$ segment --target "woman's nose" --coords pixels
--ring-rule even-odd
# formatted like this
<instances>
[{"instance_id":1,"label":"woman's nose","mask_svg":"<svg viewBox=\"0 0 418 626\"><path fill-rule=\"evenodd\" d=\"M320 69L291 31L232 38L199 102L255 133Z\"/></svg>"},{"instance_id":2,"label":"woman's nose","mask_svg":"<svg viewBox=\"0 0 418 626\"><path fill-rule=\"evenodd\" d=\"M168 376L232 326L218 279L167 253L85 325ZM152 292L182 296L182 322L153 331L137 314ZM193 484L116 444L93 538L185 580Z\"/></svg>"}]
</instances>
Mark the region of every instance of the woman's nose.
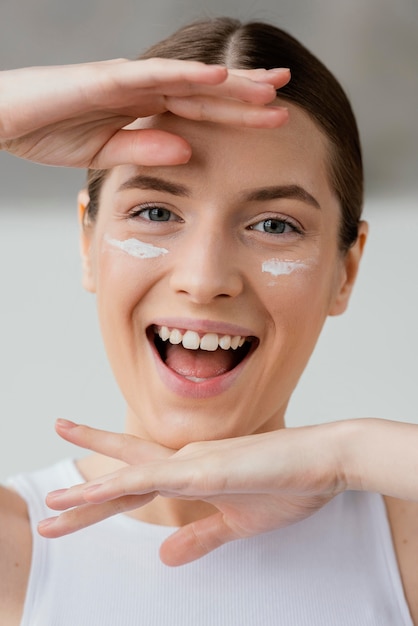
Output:
<instances>
[{"instance_id":1,"label":"woman's nose","mask_svg":"<svg viewBox=\"0 0 418 626\"><path fill-rule=\"evenodd\" d=\"M218 297L237 297L243 290L243 279L234 254L233 246L217 233L205 233L202 237L195 236L183 240L183 247L177 254L176 262L172 272L170 282L171 286L176 292L185 294L193 302L199 304L207 304Z\"/></svg>"}]
</instances>

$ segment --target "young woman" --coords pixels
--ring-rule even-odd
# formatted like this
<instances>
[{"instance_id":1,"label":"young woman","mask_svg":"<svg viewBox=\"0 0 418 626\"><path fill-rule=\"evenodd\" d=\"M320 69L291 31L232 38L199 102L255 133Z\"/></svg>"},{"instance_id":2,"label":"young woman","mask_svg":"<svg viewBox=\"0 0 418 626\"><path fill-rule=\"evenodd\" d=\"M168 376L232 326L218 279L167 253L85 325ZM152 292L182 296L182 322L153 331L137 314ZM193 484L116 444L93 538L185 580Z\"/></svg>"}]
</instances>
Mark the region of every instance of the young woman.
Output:
<instances>
[{"instance_id":1,"label":"young woman","mask_svg":"<svg viewBox=\"0 0 418 626\"><path fill-rule=\"evenodd\" d=\"M418 622L416 554L418 550L417 529L416 426L369 419L285 430L285 409L328 315L342 314L348 303L368 232L361 219L362 171L358 134L351 108L339 84L317 59L290 36L271 26L218 19L188 26L148 51L140 61L116 61L61 68L38 68L0 73L0 146L16 155L44 163L89 168L88 187L79 196L84 287L96 294L100 322L109 359L127 405L125 434L107 433L60 420L56 425L60 436L95 453L36 473L14 477L1 492L1 620L9 626L180 624L410 625ZM51 509L65 512L51 518Z\"/></svg>"}]
</instances>

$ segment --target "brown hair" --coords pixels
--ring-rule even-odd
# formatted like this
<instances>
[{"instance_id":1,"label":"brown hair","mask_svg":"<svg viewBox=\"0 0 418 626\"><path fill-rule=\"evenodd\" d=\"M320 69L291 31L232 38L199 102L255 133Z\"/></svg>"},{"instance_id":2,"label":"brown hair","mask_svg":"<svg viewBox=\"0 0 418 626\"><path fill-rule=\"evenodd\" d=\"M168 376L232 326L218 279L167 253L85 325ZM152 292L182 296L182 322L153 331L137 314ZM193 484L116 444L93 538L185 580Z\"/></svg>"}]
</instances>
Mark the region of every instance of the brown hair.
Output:
<instances>
[{"instance_id":1,"label":"brown hair","mask_svg":"<svg viewBox=\"0 0 418 626\"><path fill-rule=\"evenodd\" d=\"M210 64L222 64L230 68L239 69L289 67L292 75L291 82L278 92L279 97L295 104L306 111L328 138L331 148L329 163L330 182L341 205L340 249L345 252L357 239L359 221L363 202L363 174L360 141L356 121L348 99L341 86L328 69L311 53L291 35L272 25L256 22L244 24L232 18L222 17L193 23L182 28L166 39L150 47L140 58L144 59L154 57L201 61ZM88 188L90 199L87 215L89 222L94 221L98 210L100 189L107 172L103 170L88 170Z\"/></svg>"}]
</instances>

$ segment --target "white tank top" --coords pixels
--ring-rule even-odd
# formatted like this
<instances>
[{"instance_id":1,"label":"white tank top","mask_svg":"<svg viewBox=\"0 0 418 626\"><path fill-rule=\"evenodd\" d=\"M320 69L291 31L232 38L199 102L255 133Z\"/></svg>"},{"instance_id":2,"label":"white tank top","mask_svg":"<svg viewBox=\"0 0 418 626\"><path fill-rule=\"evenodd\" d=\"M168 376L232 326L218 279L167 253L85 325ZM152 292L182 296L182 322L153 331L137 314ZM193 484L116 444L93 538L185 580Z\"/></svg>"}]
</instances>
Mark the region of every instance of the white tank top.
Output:
<instances>
[{"instance_id":1,"label":"white tank top","mask_svg":"<svg viewBox=\"0 0 418 626\"><path fill-rule=\"evenodd\" d=\"M340 495L308 519L288 527L253 538L230 543L194 563L176 568L164 566L158 558L159 545L174 529L140 522L122 514L66 537L50 540L40 537L36 531L37 522L53 513L43 504L46 492L83 481L72 461L64 461L48 469L15 477L8 482L27 502L33 530L33 559L21 626L394 626L413 626L402 587L383 500L378 494L347 492Z\"/></svg>"}]
</instances>

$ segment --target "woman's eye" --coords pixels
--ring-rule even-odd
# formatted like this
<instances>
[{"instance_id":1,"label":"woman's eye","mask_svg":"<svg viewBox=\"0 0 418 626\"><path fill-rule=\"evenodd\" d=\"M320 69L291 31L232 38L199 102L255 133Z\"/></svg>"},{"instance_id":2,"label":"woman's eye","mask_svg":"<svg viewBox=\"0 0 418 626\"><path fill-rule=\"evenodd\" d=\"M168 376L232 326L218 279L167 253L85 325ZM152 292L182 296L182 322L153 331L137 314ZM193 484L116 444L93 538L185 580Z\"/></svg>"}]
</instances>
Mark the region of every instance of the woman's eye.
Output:
<instances>
[{"instance_id":1,"label":"woman's eye","mask_svg":"<svg viewBox=\"0 0 418 626\"><path fill-rule=\"evenodd\" d=\"M154 206L152 207L140 209L134 212L134 217L139 216L146 220L160 222L165 222L175 220L176 216L169 210L163 207Z\"/></svg>"},{"instance_id":2,"label":"woman's eye","mask_svg":"<svg viewBox=\"0 0 418 626\"><path fill-rule=\"evenodd\" d=\"M258 230L256 231L272 234L281 234L298 231L297 230L296 226L286 220L277 218L268 218L257 223L251 226L251 230Z\"/></svg>"}]
</instances>

